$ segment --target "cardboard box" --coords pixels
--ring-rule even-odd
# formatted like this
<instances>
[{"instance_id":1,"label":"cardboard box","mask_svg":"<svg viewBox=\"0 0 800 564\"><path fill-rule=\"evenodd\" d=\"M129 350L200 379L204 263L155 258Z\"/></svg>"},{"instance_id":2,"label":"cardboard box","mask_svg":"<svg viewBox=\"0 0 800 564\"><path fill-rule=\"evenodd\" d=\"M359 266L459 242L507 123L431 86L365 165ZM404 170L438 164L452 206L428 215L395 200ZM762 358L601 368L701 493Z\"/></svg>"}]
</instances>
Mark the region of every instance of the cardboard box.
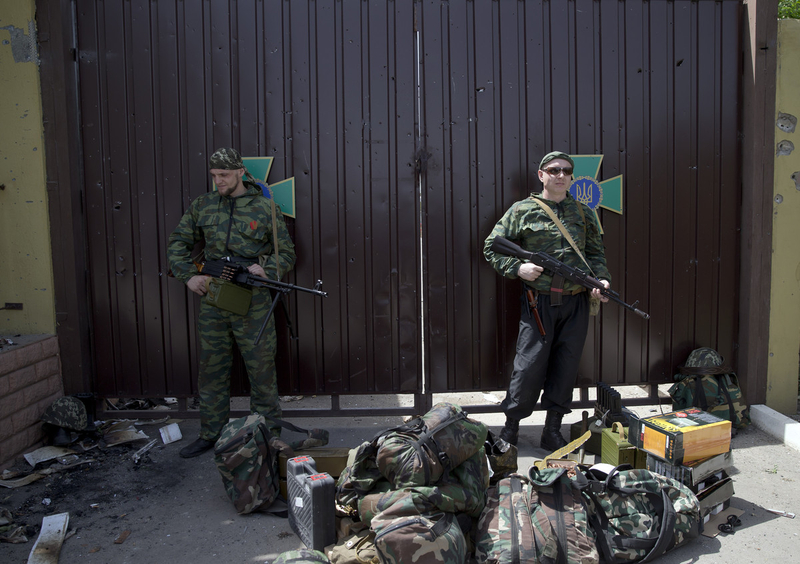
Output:
<instances>
[{"instance_id":1,"label":"cardboard box","mask_svg":"<svg viewBox=\"0 0 800 564\"><path fill-rule=\"evenodd\" d=\"M733 465L733 456L731 450L729 452L700 460L688 462L682 465L675 465L648 453L646 461L646 468L651 471L676 480L691 488L695 493L704 487L704 483L710 478L721 478L720 474Z\"/></svg>"},{"instance_id":2,"label":"cardboard box","mask_svg":"<svg viewBox=\"0 0 800 564\"><path fill-rule=\"evenodd\" d=\"M733 481L727 476L722 479L705 488L697 493L697 498L700 504L700 513L704 518L718 512L725 508L734 494Z\"/></svg>"},{"instance_id":3,"label":"cardboard box","mask_svg":"<svg viewBox=\"0 0 800 564\"><path fill-rule=\"evenodd\" d=\"M673 464L682 464L730 452L731 422L720 418L696 408L691 408L639 420L642 449Z\"/></svg>"},{"instance_id":4,"label":"cardboard box","mask_svg":"<svg viewBox=\"0 0 800 564\"><path fill-rule=\"evenodd\" d=\"M634 468L646 468L646 453L638 449L628 441L628 427L622 427L620 423L614 423L611 429L607 428L603 429L601 443L601 461L615 467L624 464L629 464Z\"/></svg>"}]
</instances>

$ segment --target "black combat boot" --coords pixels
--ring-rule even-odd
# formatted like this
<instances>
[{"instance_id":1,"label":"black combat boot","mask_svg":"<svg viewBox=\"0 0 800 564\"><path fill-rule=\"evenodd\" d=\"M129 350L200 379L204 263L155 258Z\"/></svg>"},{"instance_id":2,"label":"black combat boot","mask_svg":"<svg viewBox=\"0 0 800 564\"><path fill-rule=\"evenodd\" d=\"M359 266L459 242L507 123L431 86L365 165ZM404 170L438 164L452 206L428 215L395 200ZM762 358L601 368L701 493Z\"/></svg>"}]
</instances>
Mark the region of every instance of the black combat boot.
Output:
<instances>
[{"instance_id":1,"label":"black combat boot","mask_svg":"<svg viewBox=\"0 0 800 564\"><path fill-rule=\"evenodd\" d=\"M518 441L519 421L513 419L507 418L504 428L500 432L499 438L507 442L512 445L516 445Z\"/></svg>"},{"instance_id":2,"label":"black combat boot","mask_svg":"<svg viewBox=\"0 0 800 564\"><path fill-rule=\"evenodd\" d=\"M215 442L199 438L194 441L194 442L180 450L179 454L183 458L191 458L196 457L214 447Z\"/></svg>"},{"instance_id":3,"label":"black combat boot","mask_svg":"<svg viewBox=\"0 0 800 564\"><path fill-rule=\"evenodd\" d=\"M563 414L553 411L548 411L546 417L545 423L540 442L541 448L549 452L553 452L567 445L568 443L561 434L560 428Z\"/></svg>"}]
</instances>

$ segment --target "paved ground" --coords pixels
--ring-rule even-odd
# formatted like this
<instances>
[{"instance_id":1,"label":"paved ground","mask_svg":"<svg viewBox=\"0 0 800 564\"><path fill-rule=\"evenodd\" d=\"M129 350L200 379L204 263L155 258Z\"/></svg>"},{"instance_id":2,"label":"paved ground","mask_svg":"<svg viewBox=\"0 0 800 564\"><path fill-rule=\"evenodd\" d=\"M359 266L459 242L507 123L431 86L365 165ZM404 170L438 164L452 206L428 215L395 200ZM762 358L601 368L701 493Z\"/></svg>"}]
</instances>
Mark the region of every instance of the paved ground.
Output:
<instances>
[{"instance_id":1,"label":"paved ground","mask_svg":"<svg viewBox=\"0 0 800 564\"><path fill-rule=\"evenodd\" d=\"M24 544L0 544L0 562L12 564L26 563L44 515L69 511L70 527L76 533L64 542L59 562L162 564L169 563L215 564L219 562L270 563L279 552L303 546L284 519L263 514L237 516L225 493L210 452L190 461L179 458L178 450L197 435L198 421L185 419L180 425L185 439L176 443L156 447L137 465L129 458L134 449L124 445L95 456L98 462L69 473L56 474L24 487L11 490L0 489L0 506L11 509L17 523L29 526L30 540ZM800 552L800 519L781 518L765 510L778 509L800 513L800 454L756 428L748 428L733 439L735 495L731 505L743 510L742 525L734 534L699 539L657 560L664 564L690 563L761 563L765 561L792 562ZM378 416L386 399L363 397L362 406L375 406L376 417L291 420L299 426L328 428L331 433L330 445L353 448L379 431L400 422L400 418ZM543 413L522 422L519 465L522 471L546 453L537 448L543 422ZM503 420L498 414L474 415L498 432ZM289 405L293 408L315 405L323 398L307 398ZM466 397L459 403L487 402L481 394ZM635 408L641 414L655 414L658 407ZM113 542L126 530L130 535L120 545ZM157 427L143 428L152 437L158 437ZM577 421L581 414L575 411L565 422Z\"/></svg>"}]
</instances>

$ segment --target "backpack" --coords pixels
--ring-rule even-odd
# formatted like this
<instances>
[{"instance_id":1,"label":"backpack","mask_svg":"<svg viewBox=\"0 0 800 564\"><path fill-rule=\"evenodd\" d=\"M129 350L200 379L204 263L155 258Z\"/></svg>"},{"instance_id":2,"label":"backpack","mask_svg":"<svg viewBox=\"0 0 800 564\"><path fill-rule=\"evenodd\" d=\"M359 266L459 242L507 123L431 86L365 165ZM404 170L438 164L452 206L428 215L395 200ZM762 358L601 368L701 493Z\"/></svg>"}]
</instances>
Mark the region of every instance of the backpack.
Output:
<instances>
[{"instance_id":1,"label":"backpack","mask_svg":"<svg viewBox=\"0 0 800 564\"><path fill-rule=\"evenodd\" d=\"M488 490L486 504L478 522L475 541L475 559L480 564L486 563L497 564L555 561L558 551L550 524L543 512L539 511L534 517L536 506L532 507L530 501L531 487L526 477L515 474L503 478Z\"/></svg>"},{"instance_id":2,"label":"backpack","mask_svg":"<svg viewBox=\"0 0 800 564\"><path fill-rule=\"evenodd\" d=\"M260 510L269 509L280 493L278 462L278 454L282 451L293 457L294 448L308 448L327 444L329 432L318 429L308 430L301 429L287 422L271 418L258 414L252 414L246 417L231 420L223 428L221 434L214 447L215 461L227 494L239 514L245 514ZM308 435L306 439L289 444L272 435L267 424L267 419L279 426Z\"/></svg>"},{"instance_id":3,"label":"backpack","mask_svg":"<svg viewBox=\"0 0 800 564\"><path fill-rule=\"evenodd\" d=\"M437 404L422 417L416 417L383 437L379 444L376 456L376 462L382 474L397 488L408 486L428 486L438 481L481 449L486 441L488 429L483 423L468 418L460 406L444 402Z\"/></svg>"},{"instance_id":4,"label":"backpack","mask_svg":"<svg viewBox=\"0 0 800 564\"><path fill-rule=\"evenodd\" d=\"M528 472L532 483L530 503L535 515L543 515L547 520L541 519L544 541L554 540L557 551L554 561L570 564L598 564L600 557L595 543L596 533L590 526L586 499L582 493L589 487L589 482L585 475L576 468L557 467L540 469L533 465Z\"/></svg>"},{"instance_id":5,"label":"backpack","mask_svg":"<svg viewBox=\"0 0 800 564\"><path fill-rule=\"evenodd\" d=\"M605 465L596 465L583 476L588 479L588 485L583 489L587 504L589 522L596 534L596 543L600 553L601 561L607 564L629 562L649 562L696 537L702 532L703 526L699 503L692 491L679 482L643 469L631 469L623 470Z\"/></svg>"},{"instance_id":6,"label":"backpack","mask_svg":"<svg viewBox=\"0 0 800 564\"><path fill-rule=\"evenodd\" d=\"M483 494L488 484L488 466L484 449L488 428L482 423L469 419L459 406L440 402L423 417L417 417L402 425L379 432L374 438L351 450L347 466L338 478L336 486L336 503L352 512L361 514L359 505L366 496L406 488L422 491L433 486L441 487L446 484L455 488L465 488L469 491L456 496L467 496L465 507L474 505L471 501L476 491L480 494L478 515L483 505Z\"/></svg>"},{"instance_id":7,"label":"backpack","mask_svg":"<svg viewBox=\"0 0 800 564\"><path fill-rule=\"evenodd\" d=\"M729 366L724 364L721 355L711 348L703 347L695 350L690 354L684 366L679 367L679 373L674 376L676 382L669 390L674 411L695 407L731 422L734 427L743 428L750 424L749 408L743 395L737 378Z\"/></svg>"},{"instance_id":8,"label":"backpack","mask_svg":"<svg viewBox=\"0 0 800 564\"><path fill-rule=\"evenodd\" d=\"M475 519L479 517L485 505L485 493L489 483L488 464L482 447L478 452L456 468L448 478L440 480L436 485L398 488L394 490L388 482L380 482L375 489L360 499L358 503L358 513L361 521L369 524L375 516L402 500L409 508L413 505L417 513L422 514L439 512L463 514Z\"/></svg>"},{"instance_id":9,"label":"backpack","mask_svg":"<svg viewBox=\"0 0 800 564\"><path fill-rule=\"evenodd\" d=\"M441 564L463 564L467 557L467 542L454 513L438 512L420 514L410 497L405 497L377 515L372 520L370 527L375 534L374 543L382 564Z\"/></svg>"}]
</instances>

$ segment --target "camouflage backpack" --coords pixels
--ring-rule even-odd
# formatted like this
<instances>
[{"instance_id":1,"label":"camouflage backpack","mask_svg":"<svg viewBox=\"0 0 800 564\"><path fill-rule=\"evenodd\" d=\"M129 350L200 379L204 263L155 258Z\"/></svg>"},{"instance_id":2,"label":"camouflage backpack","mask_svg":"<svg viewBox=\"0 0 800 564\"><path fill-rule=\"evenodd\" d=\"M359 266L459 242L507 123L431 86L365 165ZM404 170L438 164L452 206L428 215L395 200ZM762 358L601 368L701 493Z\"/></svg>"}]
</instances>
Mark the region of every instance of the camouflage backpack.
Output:
<instances>
[{"instance_id":1,"label":"camouflage backpack","mask_svg":"<svg viewBox=\"0 0 800 564\"><path fill-rule=\"evenodd\" d=\"M690 354L684 366L679 367L679 372L674 378L676 382L669 390L674 411L695 407L711 413L723 419L730 420L735 428L743 428L750 424L749 408L742 393L736 376L729 366L725 365L720 354L711 348L703 347L695 350Z\"/></svg>"},{"instance_id":2,"label":"camouflage backpack","mask_svg":"<svg viewBox=\"0 0 800 564\"><path fill-rule=\"evenodd\" d=\"M596 534L596 542L602 561L606 563L632 562L649 562L696 537L702 532L702 519L697 498L687 487L676 481L643 469L622 470L605 465L596 465L581 477L588 478L588 486L583 489L587 504L589 521ZM601 466L606 466L609 471L606 475Z\"/></svg>"},{"instance_id":3,"label":"camouflage backpack","mask_svg":"<svg viewBox=\"0 0 800 564\"><path fill-rule=\"evenodd\" d=\"M438 512L419 514L413 499L407 495L378 514L372 520L370 527L375 534L374 543L382 564L463 564L467 558L467 542L454 513Z\"/></svg>"},{"instance_id":4,"label":"camouflage backpack","mask_svg":"<svg viewBox=\"0 0 800 564\"><path fill-rule=\"evenodd\" d=\"M469 459L454 469L449 477L441 479L436 485L426 486L406 487L392 490L388 482L381 484L358 501L358 513L361 521L370 525L373 518L390 507L402 501L407 509L414 507L419 515L441 512L467 515L470 519L478 519L485 505L485 493L489 483L488 467L483 448Z\"/></svg>"},{"instance_id":5,"label":"camouflage backpack","mask_svg":"<svg viewBox=\"0 0 800 564\"><path fill-rule=\"evenodd\" d=\"M215 461L227 493L238 513L243 514L269 509L280 493L278 458L280 452L285 452L288 458L293 457L293 449L323 446L328 443L328 432L320 429L307 430L299 428L285 421L269 418L259 414L251 414L249 416L229 421L224 427L214 449ZM266 419L279 426L308 435L306 439L288 444L270 433Z\"/></svg>"},{"instance_id":6,"label":"camouflage backpack","mask_svg":"<svg viewBox=\"0 0 800 564\"><path fill-rule=\"evenodd\" d=\"M495 564L555 561L558 551L550 523L542 511L536 511L536 507L531 506L531 487L526 477L514 474L504 478L488 490L486 504L478 522L475 543L475 559L479 564L488 563Z\"/></svg>"},{"instance_id":7,"label":"camouflage backpack","mask_svg":"<svg viewBox=\"0 0 800 564\"><path fill-rule=\"evenodd\" d=\"M281 553L273 562L273 564L329 564L329 559L322 553L316 550L306 549L299 549Z\"/></svg>"},{"instance_id":8,"label":"camouflage backpack","mask_svg":"<svg viewBox=\"0 0 800 564\"><path fill-rule=\"evenodd\" d=\"M397 488L409 486L430 486L472 456L482 448L486 440L488 429L483 423L468 418L460 406L443 402L436 404L425 416L415 418L384 436L378 444L376 459L378 467L383 475Z\"/></svg>"},{"instance_id":9,"label":"camouflage backpack","mask_svg":"<svg viewBox=\"0 0 800 564\"><path fill-rule=\"evenodd\" d=\"M450 494L463 501L464 511L479 514L483 506L483 494L488 484L488 468L484 447L488 428L482 423L468 419L459 406L443 403L437 405L423 417L417 417L402 425L379 432L374 438L351 450L347 466L338 478L336 486L336 503L355 513L361 513L360 505L366 496L410 487L417 491L439 491L443 505L451 502ZM398 460L390 460L392 453L398 454ZM459 488L467 491L456 492Z\"/></svg>"},{"instance_id":10,"label":"camouflage backpack","mask_svg":"<svg viewBox=\"0 0 800 564\"><path fill-rule=\"evenodd\" d=\"M575 467L569 469L562 467L540 469L533 465L528 472L532 485L530 499L532 511L540 525L537 529L536 544L546 545L552 542L556 548L556 554L553 561L569 564L598 564L600 557L595 542L596 534L590 525L586 500L583 494L589 485L587 477Z\"/></svg>"}]
</instances>

